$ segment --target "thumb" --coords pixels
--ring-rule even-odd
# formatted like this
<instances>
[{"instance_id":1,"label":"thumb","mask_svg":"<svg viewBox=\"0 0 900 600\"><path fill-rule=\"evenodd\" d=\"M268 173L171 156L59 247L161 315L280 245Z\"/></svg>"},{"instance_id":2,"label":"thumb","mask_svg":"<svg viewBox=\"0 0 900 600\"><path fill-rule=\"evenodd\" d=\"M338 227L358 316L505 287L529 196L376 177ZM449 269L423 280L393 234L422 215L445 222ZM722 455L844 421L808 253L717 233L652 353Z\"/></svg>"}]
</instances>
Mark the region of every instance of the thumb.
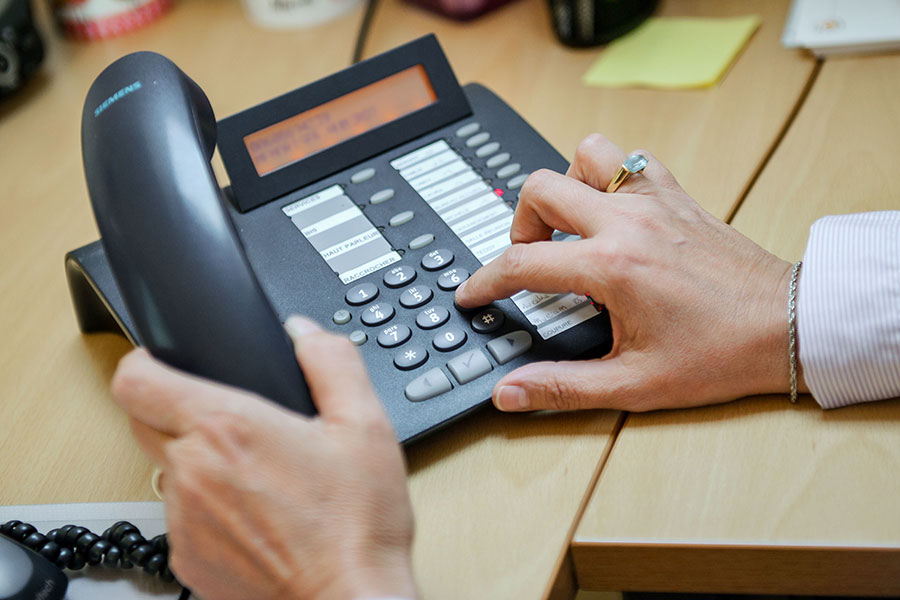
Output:
<instances>
[{"instance_id":1,"label":"thumb","mask_svg":"<svg viewBox=\"0 0 900 600\"><path fill-rule=\"evenodd\" d=\"M636 379L619 357L586 361L531 363L516 370L501 379L495 387L493 395L493 403L499 410L513 412L537 410L567 410L604 408L627 409L637 402Z\"/></svg>"}]
</instances>

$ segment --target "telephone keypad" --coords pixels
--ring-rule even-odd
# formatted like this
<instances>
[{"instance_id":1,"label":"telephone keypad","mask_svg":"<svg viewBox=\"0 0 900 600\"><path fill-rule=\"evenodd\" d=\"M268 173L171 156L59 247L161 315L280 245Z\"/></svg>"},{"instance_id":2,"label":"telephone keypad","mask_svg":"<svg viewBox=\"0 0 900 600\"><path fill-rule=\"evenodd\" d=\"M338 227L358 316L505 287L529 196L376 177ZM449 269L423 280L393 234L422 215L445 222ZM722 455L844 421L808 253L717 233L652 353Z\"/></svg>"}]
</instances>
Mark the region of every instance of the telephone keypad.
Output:
<instances>
[{"instance_id":1,"label":"telephone keypad","mask_svg":"<svg viewBox=\"0 0 900 600\"><path fill-rule=\"evenodd\" d=\"M373 305L365 310L361 316L362 323L371 327L377 326L385 323L391 319L395 315L395 310L393 306L389 304L381 302Z\"/></svg>"},{"instance_id":2,"label":"telephone keypad","mask_svg":"<svg viewBox=\"0 0 900 600\"><path fill-rule=\"evenodd\" d=\"M383 275L383 283L390 288L398 288L415 280L417 273L415 269L407 265L401 265L391 269Z\"/></svg>"},{"instance_id":3,"label":"telephone keypad","mask_svg":"<svg viewBox=\"0 0 900 600\"><path fill-rule=\"evenodd\" d=\"M430 252L423 257L421 261L421 266L428 271L436 271L450 265L454 259L454 254L448 249L438 249Z\"/></svg>"},{"instance_id":4,"label":"telephone keypad","mask_svg":"<svg viewBox=\"0 0 900 600\"><path fill-rule=\"evenodd\" d=\"M377 338L377 343L384 348L392 348L403 344L411 338L413 332L405 325L399 324L395 324L384 329L380 332Z\"/></svg>"},{"instance_id":5,"label":"telephone keypad","mask_svg":"<svg viewBox=\"0 0 900 600\"><path fill-rule=\"evenodd\" d=\"M432 306L422 311L417 315L416 324L423 329L434 329L443 325L449 320L450 316L449 310L442 306Z\"/></svg>"},{"instance_id":6,"label":"telephone keypad","mask_svg":"<svg viewBox=\"0 0 900 600\"><path fill-rule=\"evenodd\" d=\"M352 306L360 306L368 303L376 299L379 294L379 289L374 284L368 283L362 283L352 287L346 292L345 297L346 302Z\"/></svg>"},{"instance_id":7,"label":"telephone keypad","mask_svg":"<svg viewBox=\"0 0 900 600\"><path fill-rule=\"evenodd\" d=\"M409 370L417 368L426 362L428 358L428 352L423 346L413 345L399 351L394 357L394 363L397 368L403 370Z\"/></svg>"},{"instance_id":8,"label":"telephone keypad","mask_svg":"<svg viewBox=\"0 0 900 600\"><path fill-rule=\"evenodd\" d=\"M450 327L441 330L435 335L432 341L433 346L438 350L443 352L447 352L455 350L463 345L467 340L467 334L461 329L457 327Z\"/></svg>"},{"instance_id":9,"label":"telephone keypad","mask_svg":"<svg viewBox=\"0 0 900 600\"><path fill-rule=\"evenodd\" d=\"M451 291L455 290L469 277L469 273L465 269L459 268L453 268L455 269L450 269L441 274L437 282L439 289L446 291Z\"/></svg>"},{"instance_id":10,"label":"telephone keypad","mask_svg":"<svg viewBox=\"0 0 900 600\"><path fill-rule=\"evenodd\" d=\"M409 288L402 293L399 300L400 304L405 308L417 308L426 304L433 298L434 294L432 289L427 286L418 285Z\"/></svg>"}]
</instances>

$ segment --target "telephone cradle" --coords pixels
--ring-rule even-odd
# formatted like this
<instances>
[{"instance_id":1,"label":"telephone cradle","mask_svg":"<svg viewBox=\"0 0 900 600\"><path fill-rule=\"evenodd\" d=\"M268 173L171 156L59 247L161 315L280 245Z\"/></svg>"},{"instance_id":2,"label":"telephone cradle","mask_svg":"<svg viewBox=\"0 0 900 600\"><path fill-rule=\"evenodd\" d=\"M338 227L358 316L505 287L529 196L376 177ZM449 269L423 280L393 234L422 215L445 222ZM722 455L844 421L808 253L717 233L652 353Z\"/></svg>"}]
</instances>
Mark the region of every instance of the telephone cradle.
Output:
<instances>
[{"instance_id":1,"label":"telephone cradle","mask_svg":"<svg viewBox=\"0 0 900 600\"><path fill-rule=\"evenodd\" d=\"M461 310L453 304L453 291L475 270L499 256L510 245L509 230L519 191L529 173L541 168L565 172L567 161L508 105L480 84L459 85L435 37L429 35L217 122L203 91L168 59L146 51L126 56L106 68L89 91L83 115L82 139L86 179L101 239L66 254L66 274L79 325L83 332L117 331L173 366L254 391L307 415L315 412L281 323L292 313L304 314L356 343L400 441L408 443L486 404L499 377L528 362L603 356L613 345L608 315L583 295L522 292L477 310ZM231 185L220 188L209 162L217 145ZM573 243L574 234L554 232L555 243Z\"/></svg>"}]
</instances>

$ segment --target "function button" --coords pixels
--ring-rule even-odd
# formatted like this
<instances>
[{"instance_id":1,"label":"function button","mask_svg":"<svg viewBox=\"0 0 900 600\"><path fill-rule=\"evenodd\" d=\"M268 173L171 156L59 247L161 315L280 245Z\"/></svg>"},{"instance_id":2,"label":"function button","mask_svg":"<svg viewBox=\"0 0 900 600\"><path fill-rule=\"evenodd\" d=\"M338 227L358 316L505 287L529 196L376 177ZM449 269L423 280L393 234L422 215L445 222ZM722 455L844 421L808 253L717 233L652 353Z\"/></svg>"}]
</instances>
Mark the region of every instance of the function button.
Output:
<instances>
[{"instance_id":1,"label":"function button","mask_svg":"<svg viewBox=\"0 0 900 600\"><path fill-rule=\"evenodd\" d=\"M521 174L515 177L514 177L507 182L506 187L510 190L514 190L520 188L528 178L529 174Z\"/></svg>"},{"instance_id":2,"label":"function button","mask_svg":"<svg viewBox=\"0 0 900 600\"><path fill-rule=\"evenodd\" d=\"M351 342L356 346L360 346L364 344L368 339L367 335L364 331L360 330L353 330L348 337Z\"/></svg>"},{"instance_id":3,"label":"function button","mask_svg":"<svg viewBox=\"0 0 900 600\"><path fill-rule=\"evenodd\" d=\"M449 320L450 315L449 310L441 306L433 306L422 311L417 315L416 322L419 327L423 329L433 329L441 326Z\"/></svg>"},{"instance_id":4,"label":"function button","mask_svg":"<svg viewBox=\"0 0 900 600\"><path fill-rule=\"evenodd\" d=\"M407 265L402 265L390 269L383 277L383 283L390 288L398 288L415 280L417 274L414 268Z\"/></svg>"},{"instance_id":5,"label":"function button","mask_svg":"<svg viewBox=\"0 0 900 600\"><path fill-rule=\"evenodd\" d=\"M510 154L505 152L493 156L486 161L486 166L489 168L495 168L500 166L504 164L510 160Z\"/></svg>"},{"instance_id":6,"label":"function button","mask_svg":"<svg viewBox=\"0 0 900 600\"><path fill-rule=\"evenodd\" d=\"M433 234L424 234L417 237L410 241L408 245L409 249L413 250L417 250L422 248L430 244L434 241L435 237Z\"/></svg>"},{"instance_id":7,"label":"function button","mask_svg":"<svg viewBox=\"0 0 900 600\"><path fill-rule=\"evenodd\" d=\"M429 286L414 286L409 288L402 293L399 300L401 305L405 308L417 308L429 302L433 297L433 291Z\"/></svg>"},{"instance_id":8,"label":"function button","mask_svg":"<svg viewBox=\"0 0 900 600\"><path fill-rule=\"evenodd\" d=\"M363 283L352 287L346 292L345 297L346 302L353 306L359 306L374 300L379 294L379 289L373 283Z\"/></svg>"},{"instance_id":9,"label":"function button","mask_svg":"<svg viewBox=\"0 0 900 600\"><path fill-rule=\"evenodd\" d=\"M359 184L369 180L373 178L376 172L374 168L365 168L351 175L350 181L354 184Z\"/></svg>"},{"instance_id":10,"label":"function button","mask_svg":"<svg viewBox=\"0 0 900 600\"><path fill-rule=\"evenodd\" d=\"M461 283L469 277L469 273L465 269L459 268L453 268L455 269L450 269L441 274L437 282L439 288L444 291L452 291L458 288Z\"/></svg>"},{"instance_id":11,"label":"function button","mask_svg":"<svg viewBox=\"0 0 900 600\"><path fill-rule=\"evenodd\" d=\"M497 177L502 179L510 177L518 172L521 168L520 163L513 163L505 166L501 168L497 171Z\"/></svg>"},{"instance_id":12,"label":"function button","mask_svg":"<svg viewBox=\"0 0 900 600\"><path fill-rule=\"evenodd\" d=\"M523 330L519 330L504 335L488 342L487 347L488 350L498 364L502 365L521 355L527 351L532 347L532 338L530 334Z\"/></svg>"},{"instance_id":13,"label":"function button","mask_svg":"<svg viewBox=\"0 0 900 600\"><path fill-rule=\"evenodd\" d=\"M489 156L497 152L500 148L500 144L496 142L491 142L484 145L477 149L476 154L477 157L482 158Z\"/></svg>"},{"instance_id":14,"label":"function button","mask_svg":"<svg viewBox=\"0 0 900 600\"><path fill-rule=\"evenodd\" d=\"M370 204L375 205L380 204L389 200L393 198L395 194L394 190L389 188L377 192L371 195L370 200Z\"/></svg>"},{"instance_id":15,"label":"function button","mask_svg":"<svg viewBox=\"0 0 900 600\"><path fill-rule=\"evenodd\" d=\"M384 303L377 303L366 309L361 316L361 320L363 324L372 327L380 325L387 322L394 316L395 312L394 308L390 304Z\"/></svg>"},{"instance_id":16,"label":"function button","mask_svg":"<svg viewBox=\"0 0 900 600\"><path fill-rule=\"evenodd\" d=\"M505 316L502 311L496 308L490 308L480 312L473 317L471 321L472 328L477 332L482 333L490 333L499 329L503 324L505 320Z\"/></svg>"},{"instance_id":17,"label":"function button","mask_svg":"<svg viewBox=\"0 0 900 600\"><path fill-rule=\"evenodd\" d=\"M473 122L462 126L456 130L456 136L462 138L470 136L480 130L480 123L476 122Z\"/></svg>"},{"instance_id":18,"label":"function button","mask_svg":"<svg viewBox=\"0 0 900 600\"><path fill-rule=\"evenodd\" d=\"M455 327L449 327L436 333L432 342L434 347L439 351L446 352L454 350L462 346L467 341L467 335L462 329Z\"/></svg>"},{"instance_id":19,"label":"function button","mask_svg":"<svg viewBox=\"0 0 900 600\"><path fill-rule=\"evenodd\" d=\"M350 312L344 309L341 309L336 311L333 315L333 323L340 325L345 324L351 320L351 316Z\"/></svg>"},{"instance_id":20,"label":"function button","mask_svg":"<svg viewBox=\"0 0 900 600\"><path fill-rule=\"evenodd\" d=\"M448 368L460 384L465 384L491 371L492 367L487 358L481 350L475 349L450 360L447 364Z\"/></svg>"},{"instance_id":21,"label":"function button","mask_svg":"<svg viewBox=\"0 0 900 600\"><path fill-rule=\"evenodd\" d=\"M377 343L381 346L387 348L392 348L401 345L410 339L412 332L408 326L400 324L395 324L384 329L380 332L377 338Z\"/></svg>"},{"instance_id":22,"label":"function button","mask_svg":"<svg viewBox=\"0 0 900 600\"><path fill-rule=\"evenodd\" d=\"M405 390L405 394L408 400L415 402L424 401L452 390L452 385L448 377L439 368L435 368L428 371L408 384Z\"/></svg>"},{"instance_id":23,"label":"function button","mask_svg":"<svg viewBox=\"0 0 900 600\"><path fill-rule=\"evenodd\" d=\"M413 211L403 211L391 217L389 221L389 225L393 227L397 227L409 222L413 219L415 215Z\"/></svg>"},{"instance_id":24,"label":"function button","mask_svg":"<svg viewBox=\"0 0 900 600\"><path fill-rule=\"evenodd\" d=\"M423 346L411 346L397 353L394 357L394 363L397 368L403 370L409 370L417 368L426 362L428 358L428 352Z\"/></svg>"},{"instance_id":25,"label":"function button","mask_svg":"<svg viewBox=\"0 0 900 600\"><path fill-rule=\"evenodd\" d=\"M430 252L422 258L421 263L422 267L429 271L435 271L450 265L454 259L453 253L448 249L438 249Z\"/></svg>"},{"instance_id":26,"label":"function button","mask_svg":"<svg viewBox=\"0 0 900 600\"><path fill-rule=\"evenodd\" d=\"M490 138L490 134L487 132L482 132L472 136L466 140L466 146L471 148L472 147L479 146L487 142Z\"/></svg>"}]
</instances>

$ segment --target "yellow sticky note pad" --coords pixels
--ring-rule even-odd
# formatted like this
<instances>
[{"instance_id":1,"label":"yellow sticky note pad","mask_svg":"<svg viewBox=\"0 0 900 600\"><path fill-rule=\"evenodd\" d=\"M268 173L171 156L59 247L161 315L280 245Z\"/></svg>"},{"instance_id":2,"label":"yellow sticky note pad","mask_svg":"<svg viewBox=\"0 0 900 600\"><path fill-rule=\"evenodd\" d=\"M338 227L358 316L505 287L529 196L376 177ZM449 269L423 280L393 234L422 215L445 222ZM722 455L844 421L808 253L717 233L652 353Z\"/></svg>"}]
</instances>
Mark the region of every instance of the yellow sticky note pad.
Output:
<instances>
[{"instance_id":1,"label":"yellow sticky note pad","mask_svg":"<svg viewBox=\"0 0 900 600\"><path fill-rule=\"evenodd\" d=\"M732 18L651 18L629 34L609 44L582 79L584 85L612 87L640 86L664 88L692 88L712 86L717 82L760 24L760 18L755 15Z\"/></svg>"}]
</instances>

